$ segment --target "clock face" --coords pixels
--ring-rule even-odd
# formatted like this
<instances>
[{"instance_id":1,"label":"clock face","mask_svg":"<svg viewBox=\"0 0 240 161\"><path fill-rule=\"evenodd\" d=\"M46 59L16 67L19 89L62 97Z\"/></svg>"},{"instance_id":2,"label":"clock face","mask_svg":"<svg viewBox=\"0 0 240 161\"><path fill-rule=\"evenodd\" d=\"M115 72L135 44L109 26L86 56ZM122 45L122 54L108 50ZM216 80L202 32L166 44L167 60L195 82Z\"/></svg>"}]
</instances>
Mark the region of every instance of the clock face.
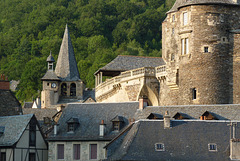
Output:
<instances>
[{"instance_id":1,"label":"clock face","mask_svg":"<svg viewBox=\"0 0 240 161\"><path fill-rule=\"evenodd\" d=\"M51 86L52 88L56 88L56 83L52 83Z\"/></svg>"}]
</instances>

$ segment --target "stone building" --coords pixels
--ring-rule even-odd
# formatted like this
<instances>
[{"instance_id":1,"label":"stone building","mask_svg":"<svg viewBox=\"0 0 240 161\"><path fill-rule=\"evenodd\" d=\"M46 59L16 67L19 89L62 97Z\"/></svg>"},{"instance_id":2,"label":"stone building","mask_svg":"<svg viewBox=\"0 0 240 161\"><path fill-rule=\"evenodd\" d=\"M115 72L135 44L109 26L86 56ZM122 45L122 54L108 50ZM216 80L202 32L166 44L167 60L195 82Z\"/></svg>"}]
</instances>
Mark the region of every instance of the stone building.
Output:
<instances>
[{"instance_id":1,"label":"stone building","mask_svg":"<svg viewBox=\"0 0 240 161\"><path fill-rule=\"evenodd\" d=\"M56 65L56 69L54 71L54 63L55 61L51 53L47 59L48 65L48 69L46 73L41 80L43 81L43 89L41 95L41 107L44 108L53 107L54 105L67 103L68 102L76 102L84 99L83 93L84 91L84 84L80 78L79 73L77 66L76 60L74 54L73 47L71 41L70 36L67 25L66 27L62 42L58 58Z\"/></svg>"},{"instance_id":2,"label":"stone building","mask_svg":"<svg viewBox=\"0 0 240 161\"><path fill-rule=\"evenodd\" d=\"M56 125L54 130L48 138L49 146L49 152L48 159L49 161L66 160L79 160L83 161L94 160L101 160L106 158L106 152L103 147L108 143L115 137L120 133L126 130L130 125L132 120L134 121L133 117L138 108L138 102L127 102L125 103L71 103L64 109L62 114L58 122L58 128Z\"/></svg>"},{"instance_id":3,"label":"stone building","mask_svg":"<svg viewBox=\"0 0 240 161\"><path fill-rule=\"evenodd\" d=\"M240 5L238 1L234 0L193 0L189 1L183 0L176 0L175 4L167 13L166 18L162 24L162 63L154 65L155 62L150 60L146 56L146 61L153 66L146 66L142 64L133 69L128 69L123 71L119 70L120 64L116 61L120 58L117 58L95 73L96 79L96 100L99 102L107 102L114 101L118 102L127 101L137 101L140 96L144 96L148 97L148 105L176 105L199 104L236 104L240 103L240 74L239 70L240 64L240 40ZM109 71L118 71L111 75L113 78L107 80L102 83L102 76L109 74ZM127 65L140 63L137 61L129 61ZM107 72L105 69L109 69Z\"/></svg>"}]
</instances>

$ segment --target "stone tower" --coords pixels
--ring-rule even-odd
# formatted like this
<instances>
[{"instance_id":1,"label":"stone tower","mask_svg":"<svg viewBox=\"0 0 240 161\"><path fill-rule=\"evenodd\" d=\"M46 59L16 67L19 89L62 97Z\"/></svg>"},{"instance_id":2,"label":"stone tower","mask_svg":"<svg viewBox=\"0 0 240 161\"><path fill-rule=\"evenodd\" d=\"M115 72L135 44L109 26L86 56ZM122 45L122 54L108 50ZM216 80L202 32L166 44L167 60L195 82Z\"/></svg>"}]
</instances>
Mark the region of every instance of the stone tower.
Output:
<instances>
[{"instance_id":1,"label":"stone tower","mask_svg":"<svg viewBox=\"0 0 240 161\"><path fill-rule=\"evenodd\" d=\"M61 46L57 62L55 72L53 69L53 64L54 60L52 56L51 55L47 58L48 66L48 70L44 77L42 79L43 83L42 100L42 108L46 108L50 107L59 103L63 103L74 102L83 99L83 93L84 85L81 79L80 80L79 72L77 66L76 60L74 54L73 47L71 42L70 35L68 30L68 26L66 24L66 26Z\"/></svg>"},{"instance_id":2,"label":"stone tower","mask_svg":"<svg viewBox=\"0 0 240 161\"><path fill-rule=\"evenodd\" d=\"M167 12L167 16L162 25L163 48L162 53L163 58L166 63L166 71L167 73L166 80L160 82L160 105L181 104L215 104L240 103L240 46L240 7L237 0L186 0L177 0L171 10Z\"/></svg>"}]
</instances>

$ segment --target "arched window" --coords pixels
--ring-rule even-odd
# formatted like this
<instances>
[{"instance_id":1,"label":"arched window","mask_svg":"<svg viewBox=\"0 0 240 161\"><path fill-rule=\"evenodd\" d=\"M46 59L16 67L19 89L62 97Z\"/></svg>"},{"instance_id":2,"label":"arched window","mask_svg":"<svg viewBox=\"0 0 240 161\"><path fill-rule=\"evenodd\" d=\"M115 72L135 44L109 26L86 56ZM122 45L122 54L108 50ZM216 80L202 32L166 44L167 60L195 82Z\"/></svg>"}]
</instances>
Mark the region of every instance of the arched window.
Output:
<instances>
[{"instance_id":1,"label":"arched window","mask_svg":"<svg viewBox=\"0 0 240 161\"><path fill-rule=\"evenodd\" d=\"M66 83L62 83L61 88L61 95L63 96L67 96L67 84Z\"/></svg>"},{"instance_id":2,"label":"arched window","mask_svg":"<svg viewBox=\"0 0 240 161\"><path fill-rule=\"evenodd\" d=\"M76 96L76 84L74 83L73 82L70 86L70 96Z\"/></svg>"}]
</instances>

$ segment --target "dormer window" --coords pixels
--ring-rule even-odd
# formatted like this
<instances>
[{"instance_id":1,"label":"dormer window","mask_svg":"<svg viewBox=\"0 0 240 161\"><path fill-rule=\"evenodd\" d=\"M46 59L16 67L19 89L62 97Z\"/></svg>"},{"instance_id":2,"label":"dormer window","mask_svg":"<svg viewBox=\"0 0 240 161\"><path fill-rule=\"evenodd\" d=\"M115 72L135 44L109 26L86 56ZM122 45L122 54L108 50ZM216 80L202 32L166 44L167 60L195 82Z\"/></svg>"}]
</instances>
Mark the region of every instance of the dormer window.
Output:
<instances>
[{"instance_id":1,"label":"dormer window","mask_svg":"<svg viewBox=\"0 0 240 161\"><path fill-rule=\"evenodd\" d=\"M216 152L217 150L217 144L213 143L209 143L208 146L209 151L211 151Z\"/></svg>"},{"instance_id":2,"label":"dormer window","mask_svg":"<svg viewBox=\"0 0 240 161\"><path fill-rule=\"evenodd\" d=\"M155 113L151 113L147 118L147 119L151 119L156 120L163 119L163 116L159 114Z\"/></svg>"},{"instance_id":3,"label":"dormer window","mask_svg":"<svg viewBox=\"0 0 240 161\"><path fill-rule=\"evenodd\" d=\"M178 112L172 117L176 120L188 119L192 118L190 116L184 113L180 113Z\"/></svg>"},{"instance_id":4,"label":"dormer window","mask_svg":"<svg viewBox=\"0 0 240 161\"><path fill-rule=\"evenodd\" d=\"M5 126L0 126L0 136L2 136L3 135L5 130Z\"/></svg>"},{"instance_id":5,"label":"dormer window","mask_svg":"<svg viewBox=\"0 0 240 161\"><path fill-rule=\"evenodd\" d=\"M200 118L202 120L218 120L218 119L215 115L214 113L207 111L203 114L202 115Z\"/></svg>"},{"instance_id":6,"label":"dormer window","mask_svg":"<svg viewBox=\"0 0 240 161\"><path fill-rule=\"evenodd\" d=\"M123 126L124 122L124 120L122 116L117 116L119 115L116 116L111 120L113 125L113 131L117 131L116 132L120 131Z\"/></svg>"},{"instance_id":7,"label":"dormer window","mask_svg":"<svg viewBox=\"0 0 240 161\"><path fill-rule=\"evenodd\" d=\"M79 123L78 118L75 118L74 117L70 118L67 122L68 126L68 132L74 132L77 128L79 125Z\"/></svg>"}]
</instances>

